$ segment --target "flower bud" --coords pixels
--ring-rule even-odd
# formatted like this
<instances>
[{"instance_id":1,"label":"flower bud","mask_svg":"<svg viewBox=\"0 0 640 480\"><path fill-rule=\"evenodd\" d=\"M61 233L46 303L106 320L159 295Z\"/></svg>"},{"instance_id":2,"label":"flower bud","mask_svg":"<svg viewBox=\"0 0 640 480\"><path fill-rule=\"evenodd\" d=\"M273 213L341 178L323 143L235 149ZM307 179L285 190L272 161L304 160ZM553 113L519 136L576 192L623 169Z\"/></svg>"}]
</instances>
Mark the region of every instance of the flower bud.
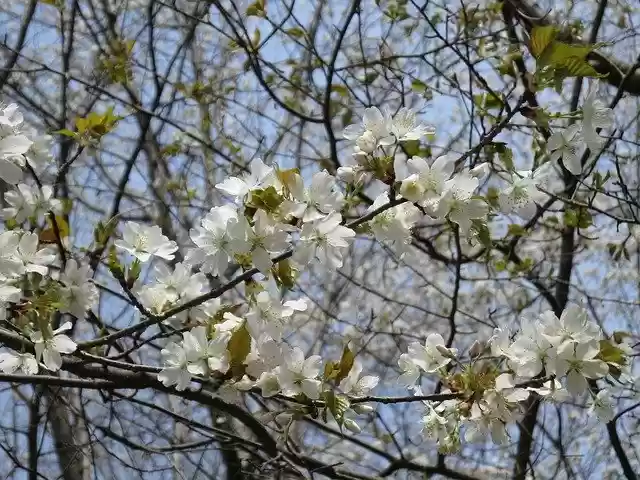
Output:
<instances>
[{"instance_id":1,"label":"flower bud","mask_svg":"<svg viewBox=\"0 0 640 480\"><path fill-rule=\"evenodd\" d=\"M477 340L475 340L469 349L469 354L471 358L476 358L478 357L484 352L486 348L486 344Z\"/></svg>"},{"instance_id":2,"label":"flower bud","mask_svg":"<svg viewBox=\"0 0 640 480\"><path fill-rule=\"evenodd\" d=\"M355 175L355 171L354 167L347 166L343 166L338 168L337 173L338 178L348 183L352 183L354 181Z\"/></svg>"},{"instance_id":3,"label":"flower bud","mask_svg":"<svg viewBox=\"0 0 640 480\"><path fill-rule=\"evenodd\" d=\"M363 414L361 415L372 413L375 409L371 405L361 404L356 404L352 406L352 410L358 414Z\"/></svg>"},{"instance_id":4,"label":"flower bud","mask_svg":"<svg viewBox=\"0 0 640 480\"><path fill-rule=\"evenodd\" d=\"M352 432L357 434L361 432L360 428L356 422L350 419L345 419L343 423L344 427L346 428Z\"/></svg>"},{"instance_id":5,"label":"flower bud","mask_svg":"<svg viewBox=\"0 0 640 480\"><path fill-rule=\"evenodd\" d=\"M365 131L362 136L361 136L356 140L356 144L360 150L366 153L372 153L376 149L377 145L376 138L374 134L369 131Z\"/></svg>"},{"instance_id":6,"label":"flower bud","mask_svg":"<svg viewBox=\"0 0 640 480\"><path fill-rule=\"evenodd\" d=\"M455 356L452 351L448 348L442 345L437 345L436 348L440 354L441 353L444 356L448 358L455 359Z\"/></svg>"}]
</instances>

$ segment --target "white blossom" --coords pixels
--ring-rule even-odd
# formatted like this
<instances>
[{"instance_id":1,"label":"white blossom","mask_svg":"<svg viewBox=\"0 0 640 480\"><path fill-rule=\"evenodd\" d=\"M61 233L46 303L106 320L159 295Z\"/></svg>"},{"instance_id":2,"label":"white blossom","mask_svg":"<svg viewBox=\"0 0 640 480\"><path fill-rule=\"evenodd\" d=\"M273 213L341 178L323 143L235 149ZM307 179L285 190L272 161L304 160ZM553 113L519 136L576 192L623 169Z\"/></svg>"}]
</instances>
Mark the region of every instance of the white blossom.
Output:
<instances>
[{"instance_id":1,"label":"white blossom","mask_svg":"<svg viewBox=\"0 0 640 480\"><path fill-rule=\"evenodd\" d=\"M31 341L34 342L35 356L37 361L42 360L46 368L53 372L58 371L62 365L62 361L61 354L69 354L74 352L77 347L75 342L62 332L69 331L72 327L71 322L66 322L57 329L44 333L40 331L33 332L30 336Z\"/></svg>"},{"instance_id":2,"label":"white blossom","mask_svg":"<svg viewBox=\"0 0 640 480\"><path fill-rule=\"evenodd\" d=\"M229 369L227 346L230 335L216 335L210 341L207 337L207 328L204 326L198 326L183 334L183 347L187 361L187 371L194 375L207 375L210 370L224 373Z\"/></svg>"},{"instance_id":3,"label":"white blossom","mask_svg":"<svg viewBox=\"0 0 640 480\"><path fill-rule=\"evenodd\" d=\"M250 245L247 239L248 224L245 219L238 214L237 210L230 206L212 207L208 214L202 219L201 226L190 231L190 237L197 247L191 251L187 257L188 262L196 264L202 264L202 272L217 275L223 274L234 255L248 253Z\"/></svg>"},{"instance_id":4,"label":"white blossom","mask_svg":"<svg viewBox=\"0 0 640 480\"><path fill-rule=\"evenodd\" d=\"M608 367L606 363L600 360L595 358L599 352L599 348L598 343L594 341L580 344L568 341L561 345L550 359L547 365L549 373L561 377L566 376L566 388L572 395L576 396L580 395L586 391L588 387L587 379L596 379L604 377L608 374Z\"/></svg>"},{"instance_id":5,"label":"white blossom","mask_svg":"<svg viewBox=\"0 0 640 480\"><path fill-rule=\"evenodd\" d=\"M251 334L255 338L259 338L262 334L266 334L277 341L281 340L287 320L297 311L303 311L307 309L307 303L303 300L293 300L282 303L274 298L268 291L262 291L256 295L252 307L246 316L247 320L247 326Z\"/></svg>"},{"instance_id":6,"label":"white blossom","mask_svg":"<svg viewBox=\"0 0 640 480\"><path fill-rule=\"evenodd\" d=\"M126 222L122 234L122 239L114 242L116 247L126 251L142 262L148 262L153 255L169 261L174 259L174 253L178 248L176 242L169 240L162 232L161 228L156 225L150 226L132 222Z\"/></svg>"},{"instance_id":7,"label":"white blossom","mask_svg":"<svg viewBox=\"0 0 640 480\"><path fill-rule=\"evenodd\" d=\"M615 416L615 410L614 412L615 405L614 401L609 390L605 389L601 389L597 394L591 398L592 402L588 414L595 415L597 419L605 423L612 421Z\"/></svg>"},{"instance_id":8,"label":"white blossom","mask_svg":"<svg viewBox=\"0 0 640 480\"><path fill-rule=\"evenodd\" d=\"M355 361L347 376L340 382L339 387L342 392L351 396L360 397L368 395L370 391L379 383L379 377L371 375L360 376L363 369L362 363Z\"/></svg>"},{"instance_id":9,"label":"white blossom","mask_svg":"<svg viewBox=\"0 0 640 480\"><path fill-rule=\"evenodd\" d=\"M179 345L174 342L170 342L166 347L161 350L164 366L162 370L158 373L157 378L167 387L174 385L176 386L176 390L181 391L185 390L190 383L191 379L191 375L187 368L187 360L185 350Z\"/></svg>"},{"instance_id":10,"label":"white blossom","mask_svg":"<svg viewBox=\"0 0 640 480\"><path fill-rule=\"evenodd\" d=\"M20 301L22 294L22 290L11 285L7 284L0 284L0 320L6 320L6 310L9 303L16 303Z\"/></svg>"},{"instance_id":11,"label":"white blossom","mask_svg":"<svg viewBox=\"0 0 640 480\"><path fill-rule=\"evenodd\" d=\"M38 362L32 354L28 353L20 353L11 351L9 352L4 352L0 353L0 371L6 374L13 374L17 371L20 371L26 375L34 375L38 373Z\"/></svg>"},{"instance_id":12,"label":"white blossom","mask_svg":"<svg viewBox=\"0 0 640 480\"><path fill-rule=\"evenodd\" d=\"M36 186L30 186L21 182L15 189L7 191L4 196L6 204L10 206L2 210L2 218L7 219L12 219L19 224L32 217L40 221L44 212L52 211L56 214L60 213L62 205L59 200L52 198L53 190L50 186L46 185L41 189Z\"/></svg>"},{"instance_id":13,"label":"white blossom","mask_svg":"<svg viewBox=\"0 0 640 480\"><path fill-rule=\"evenodd\" d=\"M406 170L400 167L399 163L395 161L394 168L396 171L396 180L402 181L400 189L401 195L411 201L418 202L423 206L427 206L429 201L440 198L446 188L447 183L453 172L455 164L453 156L447 155L436 158L430 167L424 158L418 156L414 156L407 161Z\"/></svg>"},{"instance_id":14,"label":"white blossom","mask_svg":"<svg viewBox=\"0 0 640 480\"><path fill-rule=\"evenodd\" d=\"M414 140L418 140L425 135L433 135L435 132L435 128L426 126L422 124L418 124L416 120L416 115L414 111L403 106L393 117L391 127L391 131L399 142Z\"/></svg>"},{"instance_id":15,"label":"white blossom","mask_svg":"<svg viewBox=\"0 0 640 480\"><path fill-rule=\"evenodd\" d=\"M613 112L611 108L605 107L603 103L596 98L598 93L596 84L592 84L582 106L583 118L582 135L588 147L592 151L597 150L603 146L605 139L600 136L597 131L598 128L611 128L613 125Z\"/></svg>"},{"instance_id":16,"label":"white blossom","mask_svg":"<svg viewBox=\"0 0 640 480\"><path fill-rule=\"evenodd\" d=\"M294 396L302 393L311 399L318 399L320 395L321 382L316 378L320 372L321 364L321 357L317 355L313 355L305 359L304 354L299 347L295 347L285 352L284 357L284 363L280 368L277 376L278 382L282 389L283 394L290 396Z\"/></svg>"},{"instance_id":17,"label":"white blossom","mask_svg":"<svg viewBox=\"0 0 640 480\"><path fill-rule=\"evenodd\" d=\"M369 223L371 230L378 241L385 242L389 242L402 255L408 250L408 246L411 242L411 229L415 224L419 218L420 214L419 210L412 203L405 203L385 210L377 214ZM377 210L385 205L389 203L388 192L384 192L377 197L372 205L367 209L366 213L370 213Z\"/></svg>"},{"instance_id":18,"label":"white blossom","mask_svg":"<svg viewBox=\"0 0 640 480\"><path fill-rule=\"evenodd\" d=\"M488 214L488 207L486 202L472 197L479 183L478 179L466 173L462 173L455 176L446 182L445 187L445 192L439 201L435 214L439 219L447 216L449 220L459 225L462 232L466 233L470 230L473 219L482 219Z\"/></svg>"},{"instance_id":19,"label":"white blossom","mask_svg":"<svg viewBox=\"0 0 640 480\"><path fill-rule=\"evenodd\" d=\"M49 270L47 266L55 261L56 256L53 249L49 247L38 249L39 238L36 233L25 232L21 237L18 246L17 257L23 263L22 272L35 272L45 276Z\"/></svg>"},{"instance_id":20,"label":"white blossom","mask_svg":"<svg viewBox=\"0 0 640 480\"><path fill-rule=\"evenodd\" d=\"M294 174L291 181L288 186L294 200L285 200L282 207L284 213L302 219L303 222L309 222L321 219L333 212L339 212L344 204L344 196L336 188L335 178L325 170L313 175L310 187L305 189L301 175Z\"/></svg>"},{"instance_id":21,"label":"white blossom","mask_svg":"<svg viewBox=\"0 0 640 480\"><path fill-rule=\"evenodd\" d=\"M73 259L68 259L64 272L60 276L60 282L66 287L63 291L64 299L64 304L60 311L64 313L67 312L78 318L84 318L85 312L95 306L98 298L98 292L96 286L91 282L92 278L92 273L89 265L80 265Z\"/></svg>"},{"instance_id":22,"label":"white blossom","mask_svg":"<svg viewBox=\"0 0 640 480\"><path fill-rule=\"evenodd\" d=\"M19 134L15 135L9 135L0 139L0 178L6 182L13 185L17 184L22 179L23 173L22 168L25 163L24 155L32 145L32 141L28 139L25 135Z\"/></svg>"},{"instance_id":23,"label":"white blossom","mask_svg":"<svg viewBox=\"0 0 640 480\"><path fill-rule=\"evenodd\" d=\"M353 124L346 127L343 132L343 136L347 139L352 140L356 140L359 144L363 144L366 148L365 152L369 153L379 146L385 146L395 144L395 140L392 134L392 121L390 113L387 111L382 112L376 107L369 107L364 110L362 124L358 125ZM361 140L362 135L366 137L366 141ZM369 147L373 144L373 150Z\"/></svg>"},{"instance_id":24,"label":"white blossom","mask_svg":"<svg viewBox=\"0 0 640 480\"><path fill-rule=\"evenodd\" d=\"M304 224L300 236L300 241L297 246L294 255L294 259L301 264L307 264L314 258L331 268L340 268L343 262L342 258L343 250L349 246L349 240L355 236L355 231L341 225L342 218L340 214L333 212L326 217L316 221Z\"/></svg>"},{"instance_id":25,"label":"white blossom","mask_svg":"<svg viewBox=\"0 0 640 480\"><path fill-rule=\"evenodd\" d=\"M550 159L553 163L561 158L563 164L568 171L575 175L580 175L582 171L581 158L583 136L579 133L580 129L580 125L576 124L572 124L563 130L553 133L549 138L547 146L551 152Z\"/></svg>"},{"instance_id":26,"label":"white blossom","mask_svg":"<svg viewBox=\"0 0 640 480\"><path fill-rule=\"evenodd\" d=\"M257 158L250 163L249 172L241 177L228 177L222 182L215 185L217 189L237 199L242 199L254 189L264 188L273 184L276 178L274 169L264 164L261 159Z\"/></svg>"},{"instance_id":27,"label":"white blossom","mask_svg":"<svg viewBox=\"0 0 640 480\"><path fill-rule=\"evenodd\" d=\"M498 199L499 206L502 212L507 214L512 212L526 218L533 217L537 212L536 204L546 195L538 189L539 180L535 179L532 171L521 171L513 174L511 180L511 185L500 192Z\"/></svg>"},{"instance_id":28,"label":"white blossom","mask_svg":"<svg viewBox=\"0 0 640 480\"><path fill-rule=\"evenodd\" d=\"M271 254L278 254L286 251L289 247L289 241L290 237L289 232L291 229L284 225L275 221L263 210L258 210L254 216L254 225L252 230L249 230L248 239L250 246L251 257L253 265L257 267L263 274L268 275L272 266Z\"/></svg>"},{"instance_id":29,"label":"white blossom","mask_svg":"<svg viewBox=\"0 0 640 480\"><path fill-rule=\"evenodd\" d=\"M600 339L600 330L598 326L589 320L585 309L575 304L571 304L564 309L559 320L551 311L544 312L540 316L541 331L545 338L554 346L559 347L563 342L572 341L582 343L589 342Z\"/></svg>"},{"instance_id":30,"label":"white blossom","mask_svg":"<svg viewBox=\"0 0 640 480\"><path fill-rule=\"evenodd\" d=\"M457 350L453 348L446 348L443 337L439 334L432 333L427 336L424 346L417 342L413 342L408 345L408 351L400 356L399 366L406 366L415 365L427 373L433 373L450 363Z\"/></svg>"}]
</instances>

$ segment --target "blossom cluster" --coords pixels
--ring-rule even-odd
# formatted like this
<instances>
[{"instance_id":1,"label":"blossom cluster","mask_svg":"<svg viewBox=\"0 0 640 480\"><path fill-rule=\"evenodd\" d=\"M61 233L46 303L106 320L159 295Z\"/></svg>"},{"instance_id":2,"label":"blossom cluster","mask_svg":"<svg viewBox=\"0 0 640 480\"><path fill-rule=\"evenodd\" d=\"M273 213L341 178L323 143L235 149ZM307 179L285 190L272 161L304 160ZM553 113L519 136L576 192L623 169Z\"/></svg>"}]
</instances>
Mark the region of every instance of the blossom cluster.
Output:
<instances>
[{"instance_id":1,"label":"blossom cluster","mask_svg":"<svg viewBox=\"0 0 640 480\"><path fill-rule=\"evenodd\" d=\"M467 441L479 441L488 435L497 443L504 443L509 439L506 427L523 413L530 394L552 401L563 401L573 398L580 399L587 391L591 399L591 409L602 422L611 420L614 414L609 390L597 388L596 381L607 378L622 383L631 382L629 371L631 349L625 342L605 339L599 327L589 319L586 310L576 305L569 305L559 318L551 311L546 311L534 319L523 319L518 333L513 338L508 330L497 328L484 351L476 345L470 349L468 360L457 355L457 350L446 347L443 338L436 334L430 335L423 346L416 342L409 345L407 353L400 355L399 365L404 372L400 380L421 396L421 388L415 384L422 373L439 375L449 387L444 393L460 393L459 397L439 402L425 401L427 413L424 417L424 430L427 436L436 440L445 452L459 448L461 428ZM461 366L466 361L460 372L445 368L453 362Z\"/></svg>"},{"instance_id":2,"label":"blossom cluster","mask_svg":"<svg viewBox=\"0 0 640 480\"><path fill-rule=\"evenodd\" d=\"M345 414L371 411L364 399L378 383L378 376L363 375L363 366L347 345L339 362L329 361L290 342L296 316L302 316L309 306L305 298L285 299L281 290L292 290L297 274L313 262L338 270L358 232L370 234L401 257L412 252L413 228L427 216L453 229L454 233L472 243L486 228L491 214L501 213L532 217L545 194L541 189L549 174L548 163L534 170L501 172L496 198L482 194L482 185L490 170L488 164L467 165L466 158L445 154L433 160L403 153L403 145L433 134L435 129L418 123L414 111L403 107L394 115L373 107L365 109L362 123L345 128L344 137L354 142L354 166L338 168L337 178L324 169L307 178L297 169L284 170L254 158L245 173L223 179L216 188L227 201L211 208L190 232L188 246L169 239L159 226L125 221L109 252L109 268L140 312L170 327L167 343L161 348L162 367L156 378L166 386L185 391L194 382L216 380L237 391L260 391L263 396L295 397L305 405L324 405L339 424L357 433L359 426ZM624 343L607 341L582 309L568 307L559 319L549 311L534 320L524 320L517 335L497 329L487 348L476 347L467 359L435 332L422 344L414 341L399 358L400 382L421 394L416 384L423 374L439 376L453 397L440 403L426 402L425 431L446 450L458 448L461 428L470 441L488 433L498 442L507 439L505 426L516 418L530 394L556 401L590 391L594 410L602 418L610 418L608 391L596 391L594 381L610 376L621 379L628 364L629 350ZM0 353L0 371L36 374L42 367L54 372L63 367L63 355L74 354L78 347L68 334L96 304L98 296L91 267L70 255L58 224L66 214L52 187L41 182L50 144L49 137L29 137L22 129L24 119L13 104L0 111L0 178L12 186L4 195L7 206L0 212L8 229L0 234L0 320L9 320L31 348ZM210 296L212 277L221 282L237 267L248 273L243 303L227 304ZM591 147L602 143L596 128L608 126L609 111L589 96L583 114L582 134ZM353 223L344 219L356 203L349 196L373 180L384 189ZM562 158L566 168L575 173L572 151L575 136L549 139L552 160ZM36 184L23 180L28 170ZM571 128L555 135L571 135ZM102 239L104 249L111 233Z\"/></svg>"},{"instance_id":3,"label":"blossom cluster","mask_svg":"<svg viewBox=\"0 0 640 480\"><path fill-rule=\"evenodd\" d=\"M62 364L61 354L68 354L76 351L76 344L64 332L73 328L72 322L68 322L56 327L48 320L51 312L69 313L78 318L83 318L87 310L92 307L97 299L97 290L90 280L92 276L88 266L83 266L71 257L60 265L57 247L43 240L43 233L54 230L51 226L62 211L62 203L53 197L53 188L38 181L35 185L23 182L25 169L36 175L43 171L50 157L51 140L49 136L33 136L23 128L24 118L14 103L0 108L0 179L11 186L4 194L6 207L0 213L9 228L0 234L0 320L13 316L16 324L33 344L34 353L13 351L0 353L0 369L6 373L12 373L19 370L27 374L36 374L41 366L51 371L58 371ZM56 238L62 244L63 238ZM37 301L44 299L49 302Z\"/></svg>"},{"instance_id":4,"label":"blossom cluster","mask_svg":"<svg viewBox=\"0 0 640 480\"><path fill-rule=\"evenodd\" d=\"M592 87L585 99L582 108L582 123L573 123L565 129L553 133L548 140L547 147L551 151L550 160L555 161L561 159L563 164L568 171L575 175L580 175L584 169L581 160L586 147L594 153L604 146L605 139L599 135L598 130L604 128L610 128L613 124L613 112L611 108L605 107L603 103L597 99L597 90Z\"/></svg>"}]
</instances>

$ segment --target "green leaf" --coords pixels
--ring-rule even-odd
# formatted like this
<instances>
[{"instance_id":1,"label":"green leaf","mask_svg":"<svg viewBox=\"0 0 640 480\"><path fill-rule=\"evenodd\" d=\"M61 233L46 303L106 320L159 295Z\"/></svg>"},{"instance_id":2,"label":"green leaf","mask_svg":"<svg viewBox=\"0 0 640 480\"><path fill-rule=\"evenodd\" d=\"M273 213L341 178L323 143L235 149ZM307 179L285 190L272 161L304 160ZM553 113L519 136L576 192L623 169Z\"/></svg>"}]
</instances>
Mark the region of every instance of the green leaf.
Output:
<instances>
[{"instance_id":1,"label":"green leaf","mask_svg":"<svg viewBox=\"0 0 640 480\"><path fill-rule=\"evenodd\" d=\"M337 93L341 96L343 97L347 97L349 96L349 92L348 88L344 85L337 84L331 86L331 90Z\"/></svg>"},{"instance_id":2,"label":"green leaf","mask_svg":"<svg viewBox=\"0 0 640 480\"><path fill-rule=\"evenodd\" d=\"M340 370L339 367L339 363L334 361L328 361L325 365L323 372L323 380L326 382L334 379L338 374Z\"/></svg>"},{"instance_id":3,"label":"green leaf","mask_svg":"<svg viewBox=\"0 0 640 480\"><path fill-rule=\"evenodd\" d=\"M608 340L600 340L600 350L596 358L598 358L605 362L620 365L625 365L627 361L624 351L616 346Z\"/></svg>"},{"instance_id":4,"label":"green leaf","mask_svg":"<svg viewBox=\"0 0 640 480\"><path fill-rule=\"evenodd\" d=\"M404 142L403 143L403 147L407 155L411 157L414 156L419 155L420 151L420 142L417 140L412 140Z\"/></svg>"},{"instance_id":5,"label":"green leaf","mask_svg":"<svg viewBox=\"0 0 640 480\"><path fill-rule=\"evenodd\" d=\"M426 92L428 88L428 86L423 82L417 79L413 80L412 79L411 85L412 91L416 93L422 94Z\"/></svg>"},{"instance_id":6,"label":"green leaf","mask_svg":"<svg viewBox=\"0 0 640 480\"><path fill-rule=\"evenodd\" d=\"M286 29L285 32L286 33L290 36L294 37L295 38L303 38L306 34L305 30L299 27L291 27L293 28Z\"/></svg>"},{"instance_id":7,"label":"green leaf","mask_svg":"<svg viewBox=\"0 0 640 480\"><path fill-rule=\"evenodd\" d=\"M340 382L347 377L354 363L355 356L347 346L345 346L342 355L341 359L338 365L339 369L337 374L335 378L336 383Z\"/></svg>"},{"instance_id":8,"label":"green leaf","mask_svg":"<svg viewBox=\"0 0 640 480\"><path fill-rule=\"evenodd\" d=\"M241 367L250 351L251 347L251 337L246 327L246 323L234 331L227 345L227 350L229 353L230 366L234 367Z\"/></svg>"},{"instance_id":9,"label":"green leaf","mask_svg":"<svg viewBox=\"0 0 640 480\"><path fill-rule=\"evenodd\" d=\"M76 133L68 129L60 129L62 130L58 130L51 133L56 134L57 134L69 137L75 137L76 135Z\"/></svg>"},{"instance_id":10,"label":"green leaf","mask_svg":"<svg viewBox=\"0 0 640 480\"><path fill-rule=\"evenodd\" d=\"M279 262L273 266L271 271L278 286L286 288L291 289L295 286L296 276L298 272L291 264L290 260L286 259Z\"/></svg>"},{"instance_id":11,"label":"green leaf","mask_svg":"<svg viewBox=\"0 0 640 480\"><path fill-rule=\"evenodd\" d=\"M327 391L324 395L324 399L326 404L326 408L330 411L332 415L341 428L344 421L344 415L350 407L350 403L346 396L336 394L332 391Z\"/></svg>"},{"instance_id":12,"label":"green leaf","mask_svg":"<svg viewBox=\"0 0 640 480\"><path fill-rule=\"evenodd\" d=\"M483 110L494 109L501 109L504 105L504 101L497 96L493 95L489 93L484 93L482 94L474 95L474 104L479 108Z\"/></svg>"},{"instance_id":13,"label":"green leaf","mask_svg":"<svg viewBox=\"0 0 640 480\"><path fill-rule=\"evenodd\" d=\"M274 186L270 186L264 189L258 189L251 191L249 200L246 205L251 208L264 210L268 213L275 212L285 199L282 195L280 195Z\"/></svg>"},{"instance_id":14,"label":"green leaf","mask_svg":"<svg viewBox=\"0 0 640 480\"><path fill-rule=\"evenodd\" d=\"M526 235L527 233L526 229L520 225L516 224L510 224L508 227L508 235L516 237L521 237Z\"/></svg>"},{"instance_id":15,"label":"green leaf","mask_svg":"<svg viewBox=\"0 0 640 480\"><path fill-rule=\"evenodd\" d=\"M39 241L45 243L57 243L57 236L54 225L50 215L48 215L46 219L47 219L48 226L41 231L39 235ZM62 240L69 236L70 232L70 228L64 217L56 215L55 218L55 224L57 227L60 239Z\"/></svg>"},{"instance_id":16,"label":"green leaf","mask_svg":"<svg viewBox=\"0 0 640 480\"><path fill-rule=\"evenodd\" d=\"M129 269L127 273L127 278L126 282L129 289L132 289L139 276L141 272L142 265L139 259L136 258L133 262Z\"/></svg>"},{"instance_id":17,"label":"green leaf","mask_svg":"<svg viewBox=\"0 0 640 480\"><path fill-rule=\"evenodd\" d=\"M108 266L110 271L114 277L118 280L124 280L124 269L118 260L115 246L113 244L109 250L108 259Z\"/></svg>"},{"instance_id":18,"label":"green leaf","mask_svg":"<svg viewBox=\"0 0 640 480\"><path fill-rule=\"evenodd\" d=\"M482 245L488 248L492 248L492 243L491 234L486 221L482 220L474 219L472 222L472 227L476 234L478 239Z\"/></svg>"},{"instance_id":19,"label":"green leaf","mask_svg":"<svg viewBox=\"0 0 640 480\"><path fill-rule=\"evenodd\" d=\"M262 18L266 16L265 4L265 0L257 0L249 6L245 12L245 16L253 16L262 17Z\"/></svg>"},{"instance_id":20,"label":"green leaf","mask_svg":"<svg viewBox=\"0 0 640 480\"><path fill-rule=\"evenodd\" d=\"M260 47L259 46L261 38L261 32L259 28L256 28L256 29L253 34L251 42L254 48Z\"/></svg>"},{"instance_id":21,"label":"green leaf","mask_svg":"<svg viewBox=\"0 0 640 480\"><path fill-rule=\"evenodd\" d=\"M541 58L547 49L554 41L559 31L555 26L537 26L532 29L531 34L530 48L533 56L537 59Z\"/></svg>"}]
</instances>

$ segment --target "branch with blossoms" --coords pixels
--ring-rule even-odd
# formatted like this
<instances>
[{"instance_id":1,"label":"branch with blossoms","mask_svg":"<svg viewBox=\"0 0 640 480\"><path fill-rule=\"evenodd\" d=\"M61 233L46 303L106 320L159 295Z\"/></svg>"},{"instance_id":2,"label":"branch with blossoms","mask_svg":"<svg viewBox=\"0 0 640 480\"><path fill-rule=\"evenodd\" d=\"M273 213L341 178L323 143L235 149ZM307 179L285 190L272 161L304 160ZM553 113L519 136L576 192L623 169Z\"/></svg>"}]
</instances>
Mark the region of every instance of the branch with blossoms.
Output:
<instances>
[{"instance_id":1,"label":"branch with blossoms","mask_svg":"<svg viewBox=\"0 0 640 480\"><path fill-rule=\"evenodd\" d=\"M5 194L7 230L0 234L0 311L7 330L0 337L9 350L0 354L0 366L5 380L25 383L31 375L34 383L104 389L153 388L211 402L211 391L259 394L285 403L279 412L288 424L307 415L359 434L358 418L373 413L376 404L421 402L425 435L436 440L443 453L459 450L462 437L473 443L489 436L498 444L508 440L507 425L517 421L530 395L550 402L589 397L592 411L605 423L614 417L609 390L591 388L596 381L630 385L631 346L621 338L608 339L582 308L571 304L559 317L548 311L533 320L522 319L520 332L497 329L488 342L478 342L464 355L446 343L440 334L431 333L424 344L412 342L397 362L402 373L398 383L409 388L415 395L394 397L370 395L380 382L377 376L367 375L352 346L346 345L339 360L307 355L288 336L297 317L309 308L305 298L283 301L281 290L292 289L307 266L316 263L337 271L357 235L373 238L403 260L411 260L414 226L426 219L442 222L464 244L493 250L489 219L499 215L517 215L525 219L535 218L558 165L574 175L581 175L580 148L583 142L593 151L603 143L599 130L611 127L611 111L600 104L591 90L580 112L566 115L583 121L555 131L547 140L548 156L535 170L516 171L506 163L493 190L484 195L481 186L489 171L489 164L467 165L467 160L489 145L519 111L522 100L469 151L459 157L448 153L433 160L403 154L399 146L434 133L433 128L419 123L414 112L404 107L394 115L374 107L365 109L361 124L347 126L343 137L354 142L353 164L338 169L337 178L323 170L306 179L301 172L253 160L246 175L229 177L215 186L229 202L212 208L189 233L190 244L181 247L157 226L127 221L110 247L106 248L117 228L117 218L96 226L93 251L107 251L106 264L127 298L145 319L100 337L76 342L68 332L97 306L98 293L89 262L62 242L65 232L56 216L63 206L37 177L35 187L23 182L25 168L35 176L42 167L46 139L31 139L20 130L23 120L13 104L0 113L0 177L14 187ZM139 337L153 325L165 330L161 366L122 362L101 354L103 347L119 340ZM83 132L65 132L83 145L94 144L120 120L109 112L86 121ZM356 200L365 183L375 180L385 187L368 208L358 211ZM424 395L418 379L433 375L446 389L433 395ZM244 283L245 302L224 304L222 294ZM244 272L224 284L221 279L232 264ZM38 373L66 371L79 377L72 380ZM234 407L259 437L265 434ZM207 287L211 276L223 284L215 290ZM153 270L153 281L143 282L141 272ZM356 220L344 220L355 209ZM185 260L175 263L177 252Z\"/></svg>"}]
</instances>

